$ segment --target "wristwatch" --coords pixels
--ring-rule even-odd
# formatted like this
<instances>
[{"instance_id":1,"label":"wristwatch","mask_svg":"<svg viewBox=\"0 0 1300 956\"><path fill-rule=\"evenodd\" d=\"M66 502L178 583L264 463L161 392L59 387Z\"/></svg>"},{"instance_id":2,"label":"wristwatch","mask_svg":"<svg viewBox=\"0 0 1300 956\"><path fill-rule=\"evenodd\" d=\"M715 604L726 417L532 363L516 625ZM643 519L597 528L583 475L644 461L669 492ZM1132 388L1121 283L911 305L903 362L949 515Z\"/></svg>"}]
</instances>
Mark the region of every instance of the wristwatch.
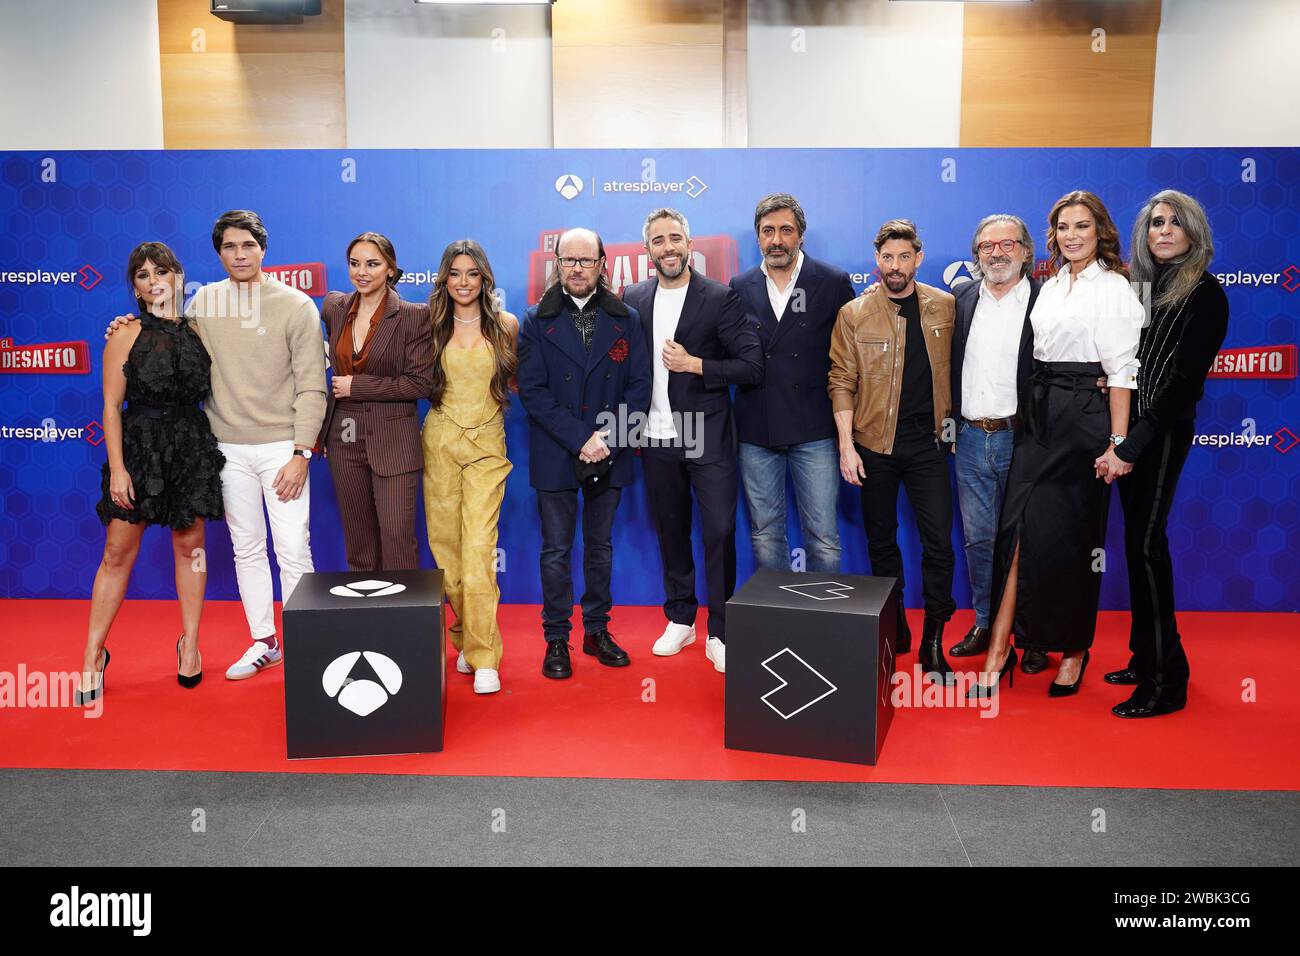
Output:
<instances>
[{"instance_id":1,"label":"wristwatch","mask_svg":"<svg viewBox=\"0 0 1300 956\"><path fill-rule=\"evenodd\" d=\"M1126 436L1111 433L1110 438L1111 443L1117 448L1126 440Z\"/></svg>"},{"instance_id":2,"label":"wristwatch","mask_svg":"<svg viewBox=\"0 0 1300 956\"><path fill-rule=\"evenodd\" d=\"M295 449L293 453L295 456L299 456L309 461L313 457L311 449Z\"/></svg>"}]
</instances>

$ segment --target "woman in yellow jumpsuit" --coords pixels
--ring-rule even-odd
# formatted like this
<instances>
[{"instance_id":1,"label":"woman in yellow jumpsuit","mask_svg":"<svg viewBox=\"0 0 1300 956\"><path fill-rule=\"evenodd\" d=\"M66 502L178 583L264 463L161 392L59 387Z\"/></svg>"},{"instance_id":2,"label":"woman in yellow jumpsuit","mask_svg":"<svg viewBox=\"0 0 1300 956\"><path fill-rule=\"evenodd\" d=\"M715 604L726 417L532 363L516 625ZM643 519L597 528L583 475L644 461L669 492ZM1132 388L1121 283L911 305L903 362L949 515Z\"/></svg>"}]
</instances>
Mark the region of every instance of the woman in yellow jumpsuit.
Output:
<instances>
[{"instance_id":1,"label":"woman in yellow jumpsuit","mask_svg":"<svg viewBox=\"0 0 1300 956\"><path fill-rule=\"evenodd\" d=\"M430 300L434 360L431 409L423 424L424 495L428 540L436 562L444 572L447 599L458 619L450 629L453 646L460 652L456 668L462 673L473 673L475 693L490 694L501 689L498 668L504 650L496 615L499 599L495 565L498 521L511 464L506 456L504 417L516 369L517 318L497 307L494 276L482 247L471 239L451 243L444 252Z\"/></svg>"}]
</instances>

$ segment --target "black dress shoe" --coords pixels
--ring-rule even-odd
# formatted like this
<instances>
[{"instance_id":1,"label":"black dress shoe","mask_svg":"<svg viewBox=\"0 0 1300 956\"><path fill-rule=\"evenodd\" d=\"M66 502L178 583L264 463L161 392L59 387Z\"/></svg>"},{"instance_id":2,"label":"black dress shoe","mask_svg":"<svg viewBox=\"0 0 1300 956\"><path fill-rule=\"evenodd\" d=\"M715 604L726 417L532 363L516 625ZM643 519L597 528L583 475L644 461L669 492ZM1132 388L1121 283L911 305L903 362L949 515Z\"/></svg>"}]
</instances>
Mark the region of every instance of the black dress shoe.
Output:
<instances>
[{"instance_id":1,"label":"black dress shoe","mask_svg":"<svg viewBox=\"0 0 1300 956\"><path fill-rule=\"evenodd\" d=\"M1029 675L1033 675L1042 672L1049 665L1049 659L1047 653L1039 649L1030 648L1025 650L1021 667L1023 672Z\"/></svg>"},{"instance_id":2,"label":"black dress shoe","mask_svg":"<svg viewBox=\"0 0 1300 956\"><path fill-rule=\"evenodd\" d=\"M966 657L986 653L991 635L989 629L976 626L972 626L963 639L947 652L953 657Z\"/></svg>"},{"instance_id":3,"label":"black dress shoe","mask_svg":"<svg viewBox=\"0 0 1300 956\"><path fill-rule=\"evenodd\" d=\"M584 635L583 646L583 652L588 655L596 656L599 662L604 665L614 667L628 666L630 662L628 654L616 644L607 630L603 630L599 632Z\"/></svg>"},{"instance_id":4,"label":"black dress shoe","mask_svg":"<svg viewBox=\"0 0 1300 956\"><path fill-rule=\"evenodd\" d=\"M542 667L542 672L545 677L556 679L570 678L572 674L572 670L569 651L569 645L567 639L553 639L548 641L547 649Z\"/></svg>"},{"instance_id":5,"label":"black dress shoe","mask_svg":"<svg viewBox=\"0 0 1300 956\"><path fill-rule=\"evenodd\" d=\"M899 607L895 654L899 655L910 652L912 643L912 635L905 614L905 609L900 598Z\"/></svg>"},{"instance_id":6,"label":"black dress shoe","mask_svg":"<svg viewBox=\"0 0 1300 956\"><path fill-rule=\"evenodd\" d=\"M1186 702L1185 690L1178 694L1162 693L1139 687L1129 699L1113 707L1112 712L1115 716L1123 718L1146 718L1170 714L1184 709Z\"/></svg>"},{"instance_id":7,"label":"black dress shoe","mask_svg":"<svg viewBox=\"0 0 1300 956\"><path fill-rule=\"evenodd\" d=\"M1049 684L1048 695L1053 698L1069 696L1076 694L1080 688L1083 680L1087 665L1090 659L1090 652L1085 651L1082 660L1078 677L1072 684L1067 685L1058 683L1054 681Z\"/></svg>"},{"instance_id":8,"label":"black dress shoe","mask_svg":"<svg viewBox=\"0 0 1300 956\"><path fill-rule=\"evenodd\" d=\"M952 670L944 657L942 646L942 637L944 622L931 619L927 617L924 623L924 628L919 657L923 670L922 680L939 682L950 686L956 684L956 674Z\"/></svg>"},{"instance_id":9,"label":"black dress shoe","mask_svg":"<svg viewBox=\"0 0 1300 956\"><path fill-rule=\"evenodd\" d=\"M1139 674L1131 667L1127 667L1121 670L1110 672L1104 675L1104 680L1113 685L1137 685L1140 681Z\"/></svg>"}]
</instances>

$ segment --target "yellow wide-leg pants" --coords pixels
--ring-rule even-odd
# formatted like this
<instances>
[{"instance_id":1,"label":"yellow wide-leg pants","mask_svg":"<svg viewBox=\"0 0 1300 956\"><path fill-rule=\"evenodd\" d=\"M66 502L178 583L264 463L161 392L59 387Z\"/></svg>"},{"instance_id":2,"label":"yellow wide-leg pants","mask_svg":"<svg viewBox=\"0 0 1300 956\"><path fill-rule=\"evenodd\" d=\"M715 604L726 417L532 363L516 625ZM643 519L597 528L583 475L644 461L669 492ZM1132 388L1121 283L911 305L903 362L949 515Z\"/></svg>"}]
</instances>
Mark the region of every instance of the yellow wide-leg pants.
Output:
<instances>
[{"instance_id":1,"label":"yellow wide-leg pants","mask_svg":"<svg viewBox=\"0 0 1300 956\"><path fill-rule=\"evenodd\" d=\"M497 528L508 475L513 467L506 456L504 423L500 415L480 427L464 429L435 408L426 417L422 432L424 466L423 489L428 540L436 563L444 572L446 596L458 620L450 629L452 643L472 668L498 668L504 650L496 616L500 593L496 579Z\"/></svg>"}]
</instances>

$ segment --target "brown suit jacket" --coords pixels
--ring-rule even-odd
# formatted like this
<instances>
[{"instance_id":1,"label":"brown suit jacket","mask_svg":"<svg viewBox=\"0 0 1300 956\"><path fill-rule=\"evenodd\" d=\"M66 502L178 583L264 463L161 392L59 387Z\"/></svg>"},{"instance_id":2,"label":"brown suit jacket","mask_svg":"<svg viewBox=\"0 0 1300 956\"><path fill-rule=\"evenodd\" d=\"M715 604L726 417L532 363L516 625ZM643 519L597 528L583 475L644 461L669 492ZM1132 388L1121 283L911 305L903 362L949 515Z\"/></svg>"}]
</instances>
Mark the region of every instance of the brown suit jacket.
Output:
<instances>
[{"instance_id":1,"label":"brown suit jacket","mask_svg":"<svg viewBox=\"0 0 1300 956\"><path fill-rule=\"evenodd\" d=\"M352 376L351 400L362 404L362 413L356 425L358 437L364 437L368 461L375 472L385 477L423 469L423 463L417 401L428 396L432 386L432 329L428 304L405 302L390 287L384 317L371 342L365 373ZM358 293L329 292L320 310L328 333L330 359L334 357L346 318ZM317 447L327 448L337 403L331 391Z\"/></svg>"}]
</instances>

